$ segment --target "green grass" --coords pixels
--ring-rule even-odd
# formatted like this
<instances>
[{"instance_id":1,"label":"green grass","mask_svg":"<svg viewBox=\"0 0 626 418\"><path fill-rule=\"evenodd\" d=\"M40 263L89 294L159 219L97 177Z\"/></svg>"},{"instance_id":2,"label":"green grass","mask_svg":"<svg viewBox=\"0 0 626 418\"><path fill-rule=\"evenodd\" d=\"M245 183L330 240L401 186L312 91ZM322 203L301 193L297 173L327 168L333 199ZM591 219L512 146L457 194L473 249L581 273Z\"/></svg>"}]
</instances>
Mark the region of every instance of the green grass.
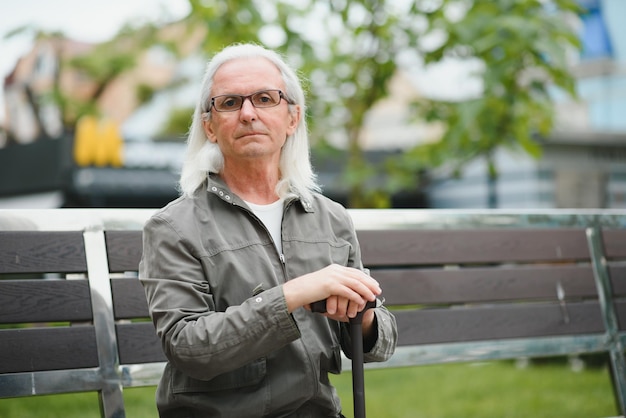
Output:
<instances>
[{"instance_id":1,"label":"green grass","mask_svg":"<svg viewBox=\"0 0 626 418\"><path fill-rule=\"evenodd\" d=\"M438 365L386 370L370 370L366 372L365 382L366 409L368 417L419 418L491 418L563 417L574 418L607 417L617 415L609 373L606 368L573 372L567 365L549 364L518 369L512 362L488 362L490 363ZM348 417L353 417L351 375L345 374L331 379L341 393L344 413Z\"/></svg>"},{"instance_id":2,"label":"green grass","mask_svg":"<svg viewBox=\"0 0 626 418\"><path fill-rule=\"evenodd\" d=\"M579 372L572 371L567 365L555 363L535 365L520 369L510 362L491 362L476 364L451 364L392 369L367 370L365 374L367 413L368 418L469 418L566 417L571 418L608 417L617 415L609 375L607 368L592 368ZM33 397L0 400L0 418L99 418L97 394L93 393ZM124 393L128 418L146 418L157 417L154 401L154 387L126 389ZM350 373L330 377L338 390L344 406L344 414L349 418L353 416L352 405L352 383Z\"/></svg>"}]
</instances>

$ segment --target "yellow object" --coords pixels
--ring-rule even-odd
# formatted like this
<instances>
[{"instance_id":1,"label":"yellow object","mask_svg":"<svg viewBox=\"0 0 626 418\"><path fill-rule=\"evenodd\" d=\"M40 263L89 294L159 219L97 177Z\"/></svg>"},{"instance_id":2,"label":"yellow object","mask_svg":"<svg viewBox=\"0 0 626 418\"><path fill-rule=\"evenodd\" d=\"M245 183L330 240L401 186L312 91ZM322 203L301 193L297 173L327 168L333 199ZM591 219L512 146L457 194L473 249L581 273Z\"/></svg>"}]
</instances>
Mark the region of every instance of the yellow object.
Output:
<instances>
[{"instance_id":1,"label":"yellow object","mask_svg":"<svg viewBox=\"0 0 626 418\"><path fill-rule=\"evenodd\" d=\"M87 115L81 118L77 123L74 147L74 160L80 166L87 166L94 165L102 167L109 165L115 167L121 167L123 164L123 139L119 133L119 129L116 123L110 120L98 120L96 117Z\"/></svg>"},{"instance_id":2,"label":"yellow object","mask_svg":"<svg viewBox=\"0 0 626 418\"><path fill-rule=\"evenodd\" d=\"M123 140L120 134L119 129L117 124L111 121L105 122L104 131L104 136L108 160L107 158L108 164L114 167L121 167L123 164L123 159L122 155L123 151Z\"/></svg>"}]
</instances>

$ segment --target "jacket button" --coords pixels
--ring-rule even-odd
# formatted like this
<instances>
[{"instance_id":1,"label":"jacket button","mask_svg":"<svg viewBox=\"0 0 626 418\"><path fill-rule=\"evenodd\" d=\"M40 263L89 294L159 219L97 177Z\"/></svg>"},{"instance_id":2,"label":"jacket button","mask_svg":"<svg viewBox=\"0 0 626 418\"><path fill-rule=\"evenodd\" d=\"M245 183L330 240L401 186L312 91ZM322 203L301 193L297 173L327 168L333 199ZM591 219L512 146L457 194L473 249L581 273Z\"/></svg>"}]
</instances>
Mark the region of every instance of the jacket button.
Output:
<instances>
[{"instance_id":1,"label":"jacket button","mask_svg":"<svg viewBox=\"0 0 626 418\"><path fill-rule=\"evenodd\" d=\"M255 300L255 302L259 303L262 302L262 297L257 297Z\"/></svg>"}]
</instances>

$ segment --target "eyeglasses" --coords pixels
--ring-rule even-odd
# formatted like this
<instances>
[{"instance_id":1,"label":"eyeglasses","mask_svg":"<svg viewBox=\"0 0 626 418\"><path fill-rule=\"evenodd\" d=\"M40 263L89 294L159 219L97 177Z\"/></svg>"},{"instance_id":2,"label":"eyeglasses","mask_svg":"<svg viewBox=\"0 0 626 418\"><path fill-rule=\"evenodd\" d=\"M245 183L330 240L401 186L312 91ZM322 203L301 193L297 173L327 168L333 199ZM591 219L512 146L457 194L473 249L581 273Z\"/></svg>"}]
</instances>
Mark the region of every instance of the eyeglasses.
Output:
<instances>
[{"instance_id":1,"label":"eyeglasses","mask_svg":"<svg viewBox=\"0 0 626 418\"><path fill-rule=\"evenodd\" d=\"M233 94L227 95L221 95L211 98L211 104L207 112L210 112L211 108L215 108L216 111L221 112L229 112L236 111L241 109L246 99L250 99L251 104L256 108L267 108L277 106L283 98L288 104L293 104L284 94L281 90L262 90L246 96Z\"/></svg>"}]
</instances>

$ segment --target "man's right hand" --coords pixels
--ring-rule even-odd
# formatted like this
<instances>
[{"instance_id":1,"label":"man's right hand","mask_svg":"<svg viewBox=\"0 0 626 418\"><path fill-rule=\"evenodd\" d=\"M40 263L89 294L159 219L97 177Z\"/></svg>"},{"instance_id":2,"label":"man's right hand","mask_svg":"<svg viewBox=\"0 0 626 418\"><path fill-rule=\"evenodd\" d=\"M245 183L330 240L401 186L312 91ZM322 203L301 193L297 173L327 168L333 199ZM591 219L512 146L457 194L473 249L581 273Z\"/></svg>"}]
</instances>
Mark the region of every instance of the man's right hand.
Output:
<instances>
[{"instance_id":1,"label":"man's right hand","mask_svg":"<svg viewBox=\"0 0 626 418\"><path fill-rule=\"evenodd\" d=\"M310 308L311 303L321 300L327 300L327 314L332 316L353 318L363 309L368 301L374 301L381 292L378 282L361 270L336 264L332 264L320 270L292 279L283 285L283 291L286 299L289 313L300 307Z\"/></svg>"}]
</instances>

